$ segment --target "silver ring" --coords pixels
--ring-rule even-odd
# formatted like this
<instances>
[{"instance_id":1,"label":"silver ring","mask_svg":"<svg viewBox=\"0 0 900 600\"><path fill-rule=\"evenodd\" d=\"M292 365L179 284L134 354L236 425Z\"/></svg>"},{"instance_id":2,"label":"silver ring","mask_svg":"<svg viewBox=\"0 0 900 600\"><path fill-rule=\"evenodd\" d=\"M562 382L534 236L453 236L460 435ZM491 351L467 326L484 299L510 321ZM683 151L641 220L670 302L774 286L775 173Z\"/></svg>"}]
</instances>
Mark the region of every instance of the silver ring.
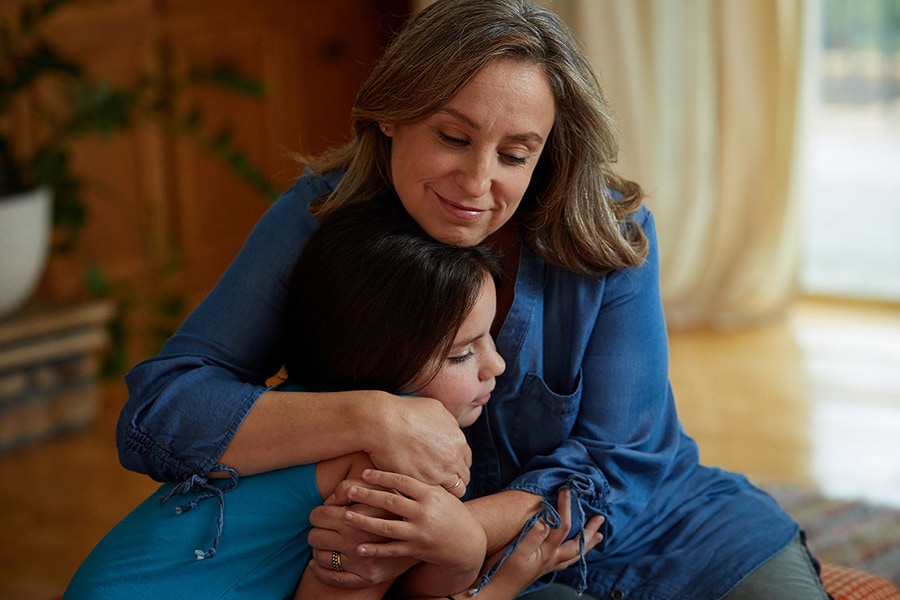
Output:
<instances>
[{"instance_id":1,"label":"silver ring","mask_svg":"<svg viewBox=\"0 0 900 600\"><path fill-rule=\"evenodd\" d=\"M343 571L341 560L340 552L336 551L332 551L332 570L339 572Z\"/></svg>"},{"instance_id":2,"label":"silver ring","mask_svg":"<svg viewBox=\"0 0 900 600\"><path fill-rule=\"evenodd\" d=\"M451 491L458 487L462 482L461 477L458 476L457 482L452 486L448 488L447 489L446 487L447 491Z\"/></svg>"}]
</instances>

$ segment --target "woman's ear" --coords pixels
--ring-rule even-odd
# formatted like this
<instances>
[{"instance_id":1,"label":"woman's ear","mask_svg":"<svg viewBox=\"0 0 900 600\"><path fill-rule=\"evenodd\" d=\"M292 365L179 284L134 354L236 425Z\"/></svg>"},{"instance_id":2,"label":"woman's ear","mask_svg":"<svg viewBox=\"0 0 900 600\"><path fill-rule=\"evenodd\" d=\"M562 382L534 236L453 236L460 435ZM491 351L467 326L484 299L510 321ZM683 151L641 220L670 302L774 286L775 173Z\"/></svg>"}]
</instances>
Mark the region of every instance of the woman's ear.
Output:
<instances>
[{"instance_id":1,"label":"woman's ear","mask_svg":"<svg viewBox=\"0 0 900 600\"><path fill-rule=\"evenodd\" d=\"M392 137L393 135L393 126L390 124L383 123L379 123L380 128L383 133L388 137Z\"/></svg>"}]
</instances>

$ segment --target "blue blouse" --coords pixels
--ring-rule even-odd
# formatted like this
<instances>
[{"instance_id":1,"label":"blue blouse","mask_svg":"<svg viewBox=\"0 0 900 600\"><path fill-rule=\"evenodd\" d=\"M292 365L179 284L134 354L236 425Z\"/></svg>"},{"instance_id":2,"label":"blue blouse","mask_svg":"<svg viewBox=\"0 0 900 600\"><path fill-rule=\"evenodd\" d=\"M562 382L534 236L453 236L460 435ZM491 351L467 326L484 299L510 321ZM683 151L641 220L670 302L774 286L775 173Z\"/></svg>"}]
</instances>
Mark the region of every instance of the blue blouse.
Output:
<instances>
[{"instance_id":1,"label":"blue blouse","mask_svg":"<svg viewBox=\"0 0 900 600\"><path fill-rule=\"evenodd\" d=\"M514 301L495 343L508 365L480 419L465 432L474 454L470 498L513 488L552 498L564 485L576 491L578 519L605 514L604 542L586 556L587 573L576 564L556 578L577 587L584 580L591 595L646 599L721 598L754 569L788 545L798 535L798 527L771 498L739 475L700 465L697 446L681 427L668 377L668 343L659 287L659 260L653 215L644 207L634 217L649 238L651 250L645 264L594 278L549 265L524 245L521 249ZM161 480L180 481L212 469L255 401L267 389L262 382L280 368L285 300L291 269L315 223L307 208L311 199L332 189L340 175L320 177L307 173L279 198L256 225L247 242L214 289L163 348L159 356L140 363L126 377L131 395L121 414L116 436L123 465Z\"/></svg>"},{"instance_id":2,"label":"blue blouse","mask_svg":"<svg viewBox=\"0 0 900 600\"><path fill-rule=\"evenodd\" d=\"M228 600L260 599L285 600L292 598L305 565L312 555L306 537L311 527L307 515L323 501L315 482L315 465L303 465L243 478L240 485L229 492L222 516L227 525L215 553L208 550L214 537L219 505L206 492L210 486L217 487L224 479L205 485L184 486L168 483L163 485L125 517L99 542L78 569L66 589L62 600L192 600L205 599Z\"/></svg>"}]
</instances>

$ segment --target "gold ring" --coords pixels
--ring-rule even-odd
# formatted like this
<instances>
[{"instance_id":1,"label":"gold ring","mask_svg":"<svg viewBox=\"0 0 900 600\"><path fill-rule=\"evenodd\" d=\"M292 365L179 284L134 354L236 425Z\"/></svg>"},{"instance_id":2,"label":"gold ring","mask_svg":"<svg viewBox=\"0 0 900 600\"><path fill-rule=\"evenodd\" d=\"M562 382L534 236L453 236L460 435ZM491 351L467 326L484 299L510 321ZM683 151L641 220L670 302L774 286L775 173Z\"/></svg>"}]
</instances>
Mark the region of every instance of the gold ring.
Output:
<instances>
[{"instance_id":1,"label":"gold ring","mask_svg":"<svg viewBox=\"0 0 900 600\"><path fill-rule=\"evenodd\" d=\"M336 551L332 551L332 569L338 572L343 571L341 560L340 552Z\"/></svg>"},{"instance_id":2,"label":"gold ring","mask_svg":"<svg viewBox=\"0 0 900 600\"><path fill-rule=\"evenodd\" d=\"M458 487L462 482L461 477L458 476L457 482L452 486L446 489L449 491L451 491Z\"/></svg>"}]
</instances>

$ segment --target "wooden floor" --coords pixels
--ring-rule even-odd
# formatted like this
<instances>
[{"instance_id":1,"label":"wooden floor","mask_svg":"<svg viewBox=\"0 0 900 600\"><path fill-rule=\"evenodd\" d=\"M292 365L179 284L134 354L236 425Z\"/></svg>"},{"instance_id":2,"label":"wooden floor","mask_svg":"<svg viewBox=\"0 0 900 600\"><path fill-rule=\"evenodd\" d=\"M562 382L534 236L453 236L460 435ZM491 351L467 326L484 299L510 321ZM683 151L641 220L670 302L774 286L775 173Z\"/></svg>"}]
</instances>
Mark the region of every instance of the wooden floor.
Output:
<instances>
[{"instance_id":1,"label":"wooden floor","mask_svg":"<svg viewBox=\"0 0 900 600\"><path fill-rule=\"evenodd\" d=\"M834 496L861 497L900 506L900 307L852 306L822 302L803 302L784 323L731 333L711 332L673 333L671 340L673 386L686 429L699 441L704 462L743 472L759 483L794 482L815 486ZM102 415L88 430L0 456L0 600L47 600L61 593L80 561L107 529L157 486L145 478L125 471L118 465L113 438L115 419L125 395L121 382L105 383Z\"/></svg>"}]
</instances>

